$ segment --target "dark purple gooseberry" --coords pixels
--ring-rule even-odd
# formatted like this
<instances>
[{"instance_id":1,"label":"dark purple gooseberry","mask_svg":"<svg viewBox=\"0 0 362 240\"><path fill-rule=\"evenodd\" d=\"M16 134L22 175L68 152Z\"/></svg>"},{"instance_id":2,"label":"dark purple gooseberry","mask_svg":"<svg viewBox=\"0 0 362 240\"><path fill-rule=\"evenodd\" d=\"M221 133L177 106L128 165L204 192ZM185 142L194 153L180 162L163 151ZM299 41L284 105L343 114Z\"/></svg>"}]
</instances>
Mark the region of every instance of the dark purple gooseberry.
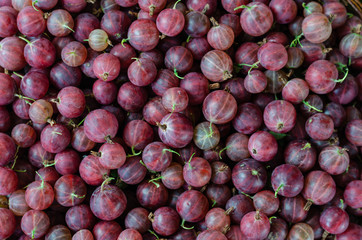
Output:
<instances>
[{"instance_id":1,"label":"dark purple gooseberry","mask_svg":"<svg viewBox=\"0 0 362 240\"><path fill-rule=\"evenodd\" d=\"M290 197L282 198L281 202L280 213L281 217L283 217L287 222L296 223L305 220L308 214L308 211L304 209L304 205L305 206L307 202L301 195L298 195L294 197Z\"/></svg>"},{"instance_id":2,"label":"dark purple gooseberry","mask_svg":"<svg viewBox=\"0 0 362 240\"><path fill-rule=\"evenodd\" d=\"M304 59L303 64L307 65L313 63L314 61L321 60L325 60L327 56L327 54L330 50L330 48L325 48L324 44L320 44L312 43L305 39L304 39L300 41L301 47L299 44L298 49L300 49L301 50L304 56Z\"/></svg>"},{"instance_id":3,"label":"dark purple gooseberry","mask_svg":"<svg viewBox=\"0 0 362 240\"><path fill-rule=\"evenodd\" d=\"M125 163L119 168L118 169L118 174L121 180L127 184L133 185L138 184L143 181L147 173L147 169L141 162L141 157L135 156L127 158Z\"/></svg>"},{"instance_id":4,"label":"dark purple gooseberry","mask_svg":"<svg viewBox=\"0 0 362 240\"><path fill-rule=\"evenodd\" d=\"M77 67L71 67L67 65L62 62L59 62L54 65L51 69L50 74L50 82L55 88L60 89L61 89L68 86L78 86L81 82L82 75L82 71Z\"/></svg>"},{"instance_id":5,"label":"dark purple gooseberry","mask_svg":"<svg viewBox=\"0 0 362 240\"><path fill-rule=\"evenodd\" d=\"M226 91L221 90L217 90L208 94L204 100L202 109L204 117L210 122L216 124L224 124L229 122L236 116L237 110L237 104L235 98L231 94Z\"/></svg>"},{"instance_id":6,"label":"dark purple gooseberry","mask_svg":"<svg viewBox=\"0 0 362 240\"><path fill-rule=\"evenodd\" d=\"M174 87L166 90L163 95L161 100L162 104L166 110L172 113L175 112L180 112L184 111L187 107L189 102L189 98L187 92L182 88L178 87Z\"/></svg>"},{"instance_id":7,"label":"dark purple gooseberry","mask_svg":"<svg viewBox=\"0 0 362 240\"><path fill-rule=\"evenodd\" d=\"M267 105L264 111L263 117L265 125L267 126L267 128L274 132L281 133L286 133L290 131L295 125L296 121L296 111L293 105L287 101L281 100L275 100Z\"/></svg>"},{"instance_id":8,"label":"dark purple gooseberry","mask_svg":"<svg viewBox=\"0 0 362 240\"><path fill-rule=\"evenodd\" d=\"M80 158L77 152L72 149L68 149L56 154L56 155L54 159L56 172L57 171L62 175L74 174L78 172L78 170L80 162Z\"/></svg>"},{"instance_id":9,"label":"dark purple gooseberry","mask_svg":"<svg viewBox=\"0 0 362 240\"><path fill-rule=\"evenodd\" d=\"M21 40L17 37L7 37L3 39L2 39L0 43L1 44L0 55L0 66L4 68L12 71L16 71L20 70L25 67L26 63L24 56L24 48L26 44L25 42Z\"/></svg>"},{"instance_id":10,"label":"dark purple gooseberry","mask_svg":"<svg viewBox=\"0 0 362 240\"><path fill-rule=\"evenodd\" d=\"M78 205L84 201L87 192L87 188L83 180L79 177L75 175L69 174L61 177L57 180L54 186L55 196L56 201L61 205L66 207L70 207Z\"/></svg>"},{"instance_id":11,"label":"dark purple gooseberry","mask_svg":"<svg viewBox=\"0 0 362 240\"><path fill-rule=\"evenodd\" d=\"M209 92L209 83L208 81L203 74L194 72L189 72L180 82L180 87L186 90L190 104L195 105L201 104Z\"/></svg>"},{"instance_id":12,"label":"dark purple gooseberry","mask_svg":"<svg viewBox=\"0 0 362 240\"><path fill-rule=\"evenodd\" d=\"M298 104L305 100L308 97L309 93L309 87L307 83L302 79L298 78L294 78L294 79L289 80L285 86L283 88L282 93L283 99L288 101L294 104Z\"/></svg>"},{"instance_id":13,"label":"dark purple gooseberry","mask_svg":"<svg viewBox=\"0 0 362 240\"><path fill-rule=\"evenodd\" d=\"M69 43L62 49L61 53L61 57L64 63L69 66L72 67L77 67L82 65L85 61L87 57L87 50L83 44L79 42L75 41L73 41Z\"/></svg>"},{"instance_id":14,"label":"dark purple gooseberry","mask_svg":"<svg viewBox=\"0 0 362 240\"><path fill-rule=\"evenodd\" d=\"M130 82L137 86L141 87L149 85L156 79L157 74L157 70L156 66L152 60L140 58L136 58L136 59L133 63L132 62L128 68L127 73Z\"/></svg>"},{"instance_id":15,"label":"dark purple gooseberry","mask_svg":"<svg viewBox=\"0 0 362 240\"><path fill-rule=\"evenodd\" d=\"M357 146L362 146L362 137L361 133L362 129L362 120L360 119L355 119L357 120L353 120L348 123L345 129L345 134L348 141Z\"/></svg>"},{"instance_id":16,"label":"dark purple gooseberry","mask_svg":"<svg viewBox=\"0 0 362 240\"><path fill-rule=\"evenodd\" d=\"M152 142L145 147L143 152L142 155L142 160L145 165L146 165L147 169L154 171L159 172L166 170L169 165L171 164L172 160L172 154L173 150L168 148L164 143L160 142Z\"/></svg>"},{"instance_id":17,"label":"dark purple gooseberry","mask_svg":"<svg viewBox=\"0 0 362 240\"><path fill-rule=\"evenodd\" d=\"M73 231L78 231L82 229L91 229L95 223L96 219L91 210L89 206L90 205L83 204L79 204L81 205L74 206L68 209L66 213L65 220L68 227Z\"/></svg>"},{"instance_id":18,"label":"dark purple gooseberry","mask_svg":"<svg viewBox=\"0 0 362 240\"><path fill-rule=\"evenodd\" d=\"M183 192L179 197L176 204L176 209L183 221L192 222L192 223L200 221L205 217L209 208L209 204L207 199L201 192L194 190L189 190L184 192Z\"/></svg>"},{"instance_id":19,"label":"dark purple gooseberry","mask_svg":"<svg viewBox=\"0 0 362 240\"><path fill-rule=\"evenodd\" d=\"M147 102L148 96L146 89L141 87L136 86L129 82L125 82L120 88L118 93L117 100L118 103L125 111L130 112L139 112Z\"/></svg>"},{"instance_id":20,"label":"dark purple gooseberry","mask_svg":"<svg viewBox=\"0 0 362 240\"><path fill-rule=\"evenodd\" d=\"M26 213L25 213L21 220L21 229L25 235L26 234L29 237L33 239L36 238L40 238L46 234L47 233L50 226L50 220L48 216L45 212L36 210L30 210Z\"/></svg>"},{"instance_id":21,"label":"dark purple gooseberry","mask_svg":"<svg viewBox=\"0 0 362 240\"><path fill-rule=\"evenodd\" d=\"M207 186L205 194L209 201L209 204L212 206L217 207L224 208L229 198L230 199L232 197L232 193L230 188L226 185L224 185L214 184L212 183Z\"/></svg>"},{"instance_id":22,"label":"dark purple gooseberry","mask_svg":"<svg viewBox=\"0 0 362 240\"><path fill-rule=\"evenodd\" d=\"M135 59L132 59L136 57L136 53L133 47L126 43L122 44L118 44L113 47L110 52L111 54L115 55L119 59L121 67L121 71L127 70L128 68L134 60ZM142 53L140 57L141 59L142 57Z\"/></svg>"},{"instance_id":23,"label":"dark purple gooseberry","mask_svg":"<svg viewBox=\"0 0 362 240\"><path fill-rule=\"evenodd\" d=\"M74 32L73 27L74 29L74 21L72 17L68 11L62 9L58 9L51 12L50 15L47 20L47 28L50 33L54 36L57 37L63 37L68 35L72 32Z\"/></svg>"},{"instance_id":24,"label":"dark purple gooseberry","mask_svg":"<svg viewBox=\"0 0 362 240\"><path fill-rule=\"evenodd\" d=\"M294 197L300 193L302 191L304 183L304 178L301 172L296 166L288 164L284 164L280 165L274 169L271 176L271 180L272 186L275 192L275 194L278 194L284 197Z\"/></svg>"},{"instance_id":25,"label":"dark purple gooseberry","mask_svg":"<svg viewBox=\"0 0 362 240\"><path fill-rule=\"evenodd\" d=\"M58 2L58 0L32 0L32 3L35 8L39 8L43 10L49 10L55 7Z\"/></svg>"},{"instance_id":26,"label":"dark purple gooseberry","mask_svg":"<svg viewBox=\"0 0 362 240\"><path fill-rule=\"evenodd\" d=\"M340 234L344 232L348 228L349 222L349 215L344 210L339 207L335 206L334 206L326 208L321 214L320 219L320 224L321 226L325 231L323 235L324 236L329 233L332 234Z\"/></svg>"},{"instance_id":27,"label":"dark purple gooseberry","mask_svg":"<svg viewBox=\"0 0 362 240\"><path fill-rule=\"evenodd\" d=\"M216 184L225 184L231 180L231 170L229 166L225 163L220 161L215 161L211 163L212 172L211 181L212 182Z\"/></svg>"},{"instance_id":28,"label":"dark purple gooseberry","mask_svg":"<svg viewBox=\"0 0 362 240\"><path fill-rule=\"evenodd\" d=\"M332 32L332 25L329 20L327 16L321 13L314 13L305 17L302 23L302 28L303 34L307 40L313 43L321 43L327 40L330 36Z\"/></svg>"},{"instance_id":29,"label":"dark purple gooseberry","mask_svg":"<svg viewBox=\"0 0 362 240\"><path fill-rule=\"evenodd\" d=\"M114 142L115 143L104 143L100 148L98 153L96 153L99 158L99 161L102 166L108 169L117 169L123 165L125 163L126 159L126 154L123 147L119 144Z\"/></svg>"},{"instance_id":30,"label":"dark purple gooseberry","mask_svg":"<svg viewBox=\"0 0 362 240\"><path fill-rule=\"evenodd\" d=\"M0 106L4 106L9 104L13 102L15 100L15 96L16 90L17 89L15 81L9 76L3 73L0 73Z\"/></svg>"},{"instance_id":31,"label":"dark purple gooseberry","mask_svg":"<svg viewBox=\"0 0 362 240\"><path fill-rule=\"evenodd\" d=\"M110 37L113 40L117 41L117 42L121 40L121 38L125 36L127 32L127 30L131 23L130 19L125 12L114 9L115 10L106 11L102 18L100 26Z\"/></svg>"},{"instance_id":32,"label":"dark purple gooseberry","mask_svg":"<svg viewBox=\"0 0 362 240\"><path fill-rule=\"evenodd\" d=\"M236 115L232 122L234 129L238 132L245 134L251 134L258 130L261 126L263 122L262 116L262 112L261 112L259 107L256 105L252 103L245 103L240 105L239 106Z\"/></svg>"},{"instance_id":33,"label":"dark purple gooseberry","mask_svg":"<svg viewBox=\"0 0 362 240\"><path fill-rule=\"evenodd\" d=\"M95 74L94 73L93 69L93 65L95 58L99 56L100 54L101 53L97 52L90 48L88 48L87 51L87 58L85 62L80 66L81 71L88 77L93 78L97 78Z\"/></svg>"},{"instance_id":34,"label":"dark purple gooseberry","mask_svg":"<svg viewBox=\"0 0 362 240\"><path fill-rule=\"evenodd\" d=\"M9 195L15 191L18 187L18 178L16 172L8 168L0 166L0 172L2 177L0 181L0 194L5 196Z\"/></svg>"},{"instance_id":35,"label":"dark purple gooseberry","mask_svg":"<svg viewBox=\"0 0 362 240\"><path fill-rule=\"evenodd\" d=\"M273 238L273 237L278 240L285 239L288 233L288 226L285 220L281 219L283 218L275 217L277 218L271 218L270 221L270 231L268 235L269 238Z\"/></svg>"},{"instance_id":36,"label":"dark purple gooseberry","mask_svg":"<svg viewBox=\"0 0 362 240\"><path fill-rule=\"evenodd\" d=\"M166 168L161 172L161 179L166 188L175 190L178 189L183 186L185 182L183 176L183 166L175 162L173 162Z\"/></svg>"},{"instance_id":37,"label":"dark purple gooseberry","mask_svg":"<svg viewBox=\"0 0 362 240\"><path fill-rule=\"evenodd\" d=\"M8 206L9 204L9 209L12 211L15 216L23 216L26 212L30 210L30 208L27 204L25 200L25 190L18 190L9 195L8 201L9 200Z\"/></svg>"},{"instance_id":38,"label":"dark purple gooseberry","mask_svg":"<svg viewBox=\"0 0 362 240\"><path fill-rule=\"evenodd\" d=\"M241 231L244 236L248 238L255 239L255 235L256 235L261 239L263 239L267 237L269 233L270 229L270 223L268 217L263 213L258 210L257 211L253 211L246 214L242 219L240 223L240 225Z\"/></svg>"},{"instance_id":39,"label":"dark purple gooseberry","mask_svg":"<svg viewBox=\"0 0 362 240\"><path fill-rule=\"evenodd\" d=\"M117 78L119 74L120 70L120 66L121 66L118 58L112 54L108 53L104 53L96 57L93 63L93 71L96 77L105 81L111 81Z\"/></svg>"},{"instance_id":40,"label":"dark purple gooseberry","mask_svg":"<svg viewBox=\"0 0 362 240\"><path fill-rule=\"evenodd\" d=\"M130 26L128 30L128 38L130 43L136 50L141 51L147 51L151 50L156 47L159 41L159 33L157 29L156 25L152 20L144 19L140 19L135 21L130 25Z\"/></svg>"},{"instance_id":41,"label":"dark purple gooseberry","mask_svg":"<svg viewBox=\"0 0 362 240\"><path fill-rule=\"evenodd\" d=\"M264 4L259 2L252 2L243 7L244 9L241 14L240 21L240 23L245 33L249 34L248 35L257 37L262 35L269 31L273 23L274 17L273 19L273 14L270 8Z\"/></svg>"},{"instance_id":42,"label":"dark purple gooseberry","mask_svg":"<svg viewBox=\"0 0 362 240\"><path fill-rule=\"evenodd\" d=\"M285 161L287 164L291 164L296 166L303 172L305 172L309 170L315 165L316 159L316 151L315 147L305 140L295 140L291 142L290 142L284 151L284 157Z\"/></svg>"},{"instance_id":43,"label":"dark purple gooseberry","mask_svg":"<svg viewBox=\"0 0 362 240\"><path fill-rule=\"evenodd\" d=\"M277 43L284 45L287 45L289 41L288 36L282 32L272 32L268 34L266 38L266 42L270 42Z\"/></svg>"},{"instance_id":44,"label":"dark purple gooseberry","mask_svg":"<svg viewBox=\"0 0 362 240\"><path fill-rule=\"evenodd\" d=\"M252 157L258 161L265 162L272 160L277 153L278 147L277 141L276 140L274 136L268 132L264 131L259 131L253 134L252 134L249 140L248 145L248 150Z\"/></svg>"},{"instance_id":45,"label":"dark purple gooseberry","mask_svg":"<svg viewBox=\"0 0 362 240\"><path fill-rule=\"evenodd\" d=\"M79 152L86 152L91 150L95 146L95 142L91 141L86 135L84 131L84 126L80 126L73 131L71 142L72 147Z\"/></svg>"},{"instance_id":46,"label":"dark purple gooseberry","mask_svg":"<svg viewBox=\"0 0 362 240\"><path fill-rule=\"evenodd\" d=\"M42 37L38 38L33 39L35 40L30 41L22 37L18 37L27 42L27 43L24 49L24 56L27 63L31 66L35 68L43 69L51 66L54 64L56 57L56 50L52 42L47 39Z\"/></svg>"},{"instance_id":47,"label":"dark purple gooseberry","mask_svg":"<svg viewBox=\"0 0 362 240\"><path fill-rule=\"evenodd\" d=\"M75 18L74 25L74 33L73 35L76 40L82 42L87 39L88 39L89 35L94 29L98 29L100 27L100 23L96 16L93 15L89 13L81 13Z\"/></svg>"},{"instance_id":48,"label":"dark purple gooseberry","mask_svg":"<svg viewBox=\"0 0 362 240\"><path fill-rule=\"evenodd\" d=\"M360 58L362 55L361 47L362 43L362 36L359 34L355 33L351 33L345 36L344 36L339 45L339 49L344 56L350 58Z\"/></svg>"},{"instance_id":49,"label":"dark purple gooseberry","mask_svg":"<svg viewBox=\"0 0 362 240\"><path fill-rule=\"evenodd\" d=\"M257 55L261 65L265 68L272 71L277 71L283 68L286 64L288 60L288 54L285 48L282 44L278 43L271 42L267 42L259 48Z\"/></svg>"},{"instance_id":50,"label":"dark purple gooseberry","mask_svg":"<svg viewBox=\"0 0 362 240\"><path fill-rule=\"evenodd\" d=\"M265 168L258 162L252 158L248 158L239 162L235 166L232 171L232 180L235 187L240 191L250 194L256 193L264 187L266 183L267 177Z\"/></svg>"},{"instance_id":51,"label":"dark purple gooseberry","mask_svg":"<svg viewBox=\"0 0 362 240\"><path fill-rule=\"evenodd\" d=\"M33 37L41 35L45 30L46 28L46 21L43 17L43 12L40 10L36 10L31 6L27 6L20 11L17 17L17 26L20 32L24 35L29 37Z\"/></svg>"},{"instance_id":52,"label":"dark purple gooseberry","mask_svg":"<svg viewBox=\"0 0 362 240\"><path fill-rule=\"evenodd\" d=\"M178 87L180 83L178 82L180 82L179 78L177 78L171 70L167 69L160 69L157 74L157 75L156 79L152 82L151 86L154 93L159 96L162 96L167 89L174 87Z\"/></svg>"},{"instance_id":53,"label":"dark purple gooseberry","mask_svg":"<svg viewBox=\"0 0 362 240\"><path fill-rule=\"evenodd\" d=\"M287 50L288 56L288 60L286 64L286 67L293 69L299 68L303 63L304 61L304 56L303 52L300 48L294 47L289 47Z\"/></svg>"},{"instance_id":54,"label":"dark purple gooseberry","mask_svg":"<svg viewBox=\"0 0 362 240\"><path fill-rule=\"evenodd\" d=\"M169 236L175 233L179 228L180 222L180 218L177 212L173 208L169 207L161 207L156 210L151 216L152 216L152 227L156 233L161 235L164 236Z\"/></svg>"},{"instance_id":55,"label":"dark purple gooseberry","mask_svg":"<svg viewBox=\"0 0 362 240\"><path fill-rule=\"evenodd\" d=\"M250 93L254 93L252 94L258 93L262 93L260 92L264 91L267 86L267 78L264 73L258 70L251 70L247 75L244 80L244 88Z\"/></svg>"},{"instance_id":56,"label":"dark purple gooseberry","mask_svg":"<svg viewBox=\"0 0 362 240\"><path fill-rule=\"evenodd\" d=\"M185 24L185 20L184 16L181 11L175 8L177 4L172 8L167 8L161 11L158 15L156 20L156 24L159 31L163 34L167 36L173 37L178 35L183 29Z\"/></svg>"},{"instance_id":57,"label":"dark purple gooseberry","mask_svg":"<svg viewBox=\"0 0 362 240\"><path fill-rule=\"evenodd\" d=\"M174 74L180 78L177 74L177 73L184 74L186 73L192 68L193 64L193 57L191 52L186 48L182 46L175 46L168 49L165 55L165 59L164 62L166 67L176 73Z\"/></svg>"},{"instance_id":58,"label":"dark purple gooseberry","mask_svg":"<svg viewBox=\"0 0 362 240\"><path fill-rule=\"evenodd\" d=\"M347 205L353 208L358 209L356 208L361 208L362 206L360 199L360 198L362 194L361 188L362 184L362 180L355 180L353 181L352 181L347 185L343 194L343 197Z\"/></svg>"},{"instance_id":59,"label":"dark purple gooseberry","mask_svg":"<svg viewBox=\"0 0 362 240\"><path fill-rule=\"evenodd\" d=\"M237 66L241 68L244 73L248 73L248 72L251 68L250 66L254 64L258 61L257 53L259 48L259 45L253 42L247 42L240 45L235 54L235 63L239 65ZM256 69L261 70L260 66Z\"/></svg>"},{"instance_id":60,"label":"dark purple gooseberry","mask_svg":"<svg viewBox=\"0 0 362 240\"><path fill-rule=\"evenodd\" d=\"M118 91L116 84L113 82L106 82L102 80L96 80L98 81L94 82L92 90L94 96L97 101L98 102L103 105L107 105L111 104L116 100Z\"/></svg>"},{"instance_id":61,"label":"dark purple gooseberry","mask_svg":"<svg viewBox=\"0 0 362 240\"><path fill-rule=\"evenodd\" d=\"M9 37L16 34L17 30L17 24L16 15L18 14L14 14L6 10L6 8L1 7L0 10L0 16L2 20L0 23L0 29L1 27L0 33L0 37L5 38L5 37Z\"/></svg>"},{"instance_id":62,"label":"dark purple gooseberry","mask_svg":"<svg viewBox=\"0 0 362 240\"><path fill-rule=\"evenodd\" d=\"M238 102L236 103L240 103L250 101L251 95L245 88L244 85L244 79L240 77L234 77L236 78L232 78L222 83L221 86L223 89L231 93L231 94L235 99ZM210 89L218 87L218 85L216 84L210 84L209 87Z\"/></svg>"},{"instance_id":63,"label":"dark purple gooseberry","mask_svg":"<svg viewBox=\"0 0 362 240\"><path fill-rule=\"evenodd\" d=\"M143 109L143 116L145 121L152 125L156 126L162 119L165 115L169 113L164 107L162 104L161 99L162 98L158 96L154 98L153 98L147 102Z\"/></svg>"},{"instance_id":64,"label":"dark purple gooseberry","mask_svg":"<svg viewBox=\"0 0 362 240\"><path fill-rule=\"evenodd\" d=\"M189 185L193 187L202 187L206 185L210 180L211 178L212 170L210 165L208 161L202 158L198 157L192 157L184 166L183 171L183 175L185 182Z\"/></svg>"},{"instance_id":65,"label":"dark purple gooseberry","mask_svg":"<svg viewBox=\"0 0 362 240\"><path fill-rule=\"evenodd\" d=\"M217 50L221 50L223 51L229 49L232 45L234 41L234 33L231 27L222 23L218 23L214 18L210 19L213 24L213 26L209 31L207 35L207 40L211 47Z\"/></svg>"},{"instance_id":66,"label":"dark purple gooseberry","mask_svg":"<svg viewBox=\"0 0 362 240\"><path fill-rule=\"evenodd\" d=\"M84 94L79 88L71 86L64 88L60 90L57 96L56 103L57 101L57 107L59 111L64 117L71 118L76 118L81 116L86 106L86 102Z\"/></svg>"},{"instance_id":67,"label":"dark purple gooseberry","mask_svg":"<svg viewBox=\"0 0 362 240\"><path fill-rule=\"evenodd\" d=\"M192 141L193 135L193 129L191 121L184 115L179 113L171 113L164 116L161 121L158 125L158 133L162 142L171 147L178 148L183 148Z\"/></svg>"},{"instance_id":68,"label":"dark purple gooseberry","mask_svg":"<svg viewBox=\"0 0 362 240\"><path fill-rule=\"evenodd\" d=\"M136 195L137 199L141 206L149 209L153 210L166 205L168 201L168 191L165 187L161 182L153 182L145 180L137 187Z\"/></svg>"},{"instance_id":69,"label":"dark purple gooseberry","mask_svg":"<svg viewBox=\"0 0 362 240\"><path fill-rule=\"evenodd\" d=\"M198 38L193 38L188 42L186 43L186 47L192 54L195 60L201 60L204 55L208 52L212 50L211 46L210 46L205 37L202 37Z\"/></svg>"},{"instance_id":70,"label":"dark purple gooseberry","mask_svg":"<svg viewBox=\"0 0 362 240\"><path fill-rule=\"evenodd\" d=\"M93 213L96 217L102 220L109 221L113 220L119 217L124 211L126 207L127 201L126 196L121 189L116 186L107 184L107 178L104 183L95 190L92 194L90 201L90 206Z\"/></svg>"},{"instance_id":71,"label":"dark purple gooseberry","mask_svg":"<svg viewBox=\"0 0 362 240\"><path fill-rule=\"evenodd\" d=\"M139 57L142 58L148 59L153 61L158 69L162 68L164 61L163 53L159 50L158 49L154 49L149 51L143 52L140 53ZM133 51L135 50L132 47Z\"/></svg>"},{"instance_id":72,"label":"dark purple gooseberry","mask_svg":"<svg viewBox=\"0 0 362 240\"><path fill-rule=\"evenodd\" d=\"M14 159L16 152L16 147L15 142L16 144L17 143L16 139L11 138L10 136L4 133L0 133L0 166L4 166L10 163ZM16 127L12 130L14 131L18 131L21 129L17 130L15 129L19 129Z\"/></svg>"},{"instance_id":73,"label":"dark purple gooseberry","mask_svg":"<svg viewBox=\"0 0 362 240\"><path fill-rule=\"evenodd\" d=\"M86 183L90 185L97 186L101 185L105 177L109 175L110 170L105 168L100 164L99 159L99 158L92 155L89 155L82 159L80 166L79 167L79 172L81 177Z\"/></svg>"},{"instance_id":74,"label":"dark purple gooseberry","mask_svg":"<svg viewBox=\"0 0 362 240\"><path fill-rule=\"evenodd\" d=\"M341 174L346 171L349 165L349 156L347 152L344 148L337 146L327 146L320 152L318 160L320 166L323 170L332 175L336 175Z\"/></svg>"},{"instance_id":75,"label":"dark purple gooseberry","mask_svg":"<svg viewBox=\"0 0 362 240\"><path fill-rule=\"evenodd\" d=\"M58 153L64 150L69 145L71 138L70 132L69 131L64 125L60 124L55 124L53 125L49 125L45 127L41 133L40 139L41 141L42 147L47 151L53 153Z\"/></svg>"},{"instance_id":76,"label":"dark purple gooseberry","mask_svg":"<svg viewBox=\"0 0 362 240\"><path fill-rule=\"evenodd\" d=\"M332 136L334 129L334 124L332 118L331 118L327 115L323 113L316 113L307 119L305 126L305 129L307 133L312 139L317 140L326 140Z\"/></svg>"},{"instance_id":77,"label":"dark purple gooseberry","mask_svg":"<svg viewBox=\"0 0 362 240\"><path fill-rule=\"evenodd\" d=\"M241 133L234 133L230 135L229 135L227 139L226 138L225 148L221 151L225 150L226 151L226 155L230 158L230 160L237 162L249 157L250 157L250 155L248 149L248 145L249 137Z\"/></svg>"},{"instance_id":78,"label":"dark purple gooseberry","mask_svg":"<svg viewBox=\"0 0 362 240\"><path fill-rule=\"evenodd\" d=\"M27 205L31 208L35 210L44 210L51 206L54 200L54 191L52 187L49 183L44 181L44 179L40 180L42 181L35 181L28 185L25 194L25 198Z\"/></svg>"},{"instance_id":79,"label":"dark purple gooseberry","mask_svg":"<svg viewBox=\"0 0 362 240\"><path fill-rule=\"evenodd\" d=\"M44 74L40 72L36 71L30 71L23 77L20 83L20 88L24 96L35 99L39 99L44 97L46 94L48 90L49 86L49 81L48 77Z\"/></svg>"},{"instance_id":80,"label":"dark purple gooseberry","mask_svg":"<svg viewBox=\"0 0 362 240\"><path fill-rule=\"evenodd\" d=\"M358 85L355 80L355 78L351 75L347 75L346 79L342 82L337 84L333 91L328 94L328 98L332 101L336 103L343 104L348 104L354 100L358 95Z\"/></svg>"},{"instance_id":81,"label":"dark purple gooseberry","mask_svg":"<svg viewBox=\"0 0 362 240\"><path fill-rule=\"evenodd\" d=\"M301 106L300 104L300 109L303 115L309 117L316 113L321 112L324 107L324 104L320 96L315 94L310 94L305 100Z\"/></svg>"},{"instance_id":82,"label":"dark purple gooseberry","mask_svg":"<svg viewBox=\"0 0 362 240\"><path fill-rule=\"evenodd\" d=\"M189 36L194 38L201 37L205 36L208 32L210 28L210 22L207 16L201 12L196 11L192 11L185 15L185 25L184 30Z\"/></svg>"},{"instance_id":83,"label":"dark purple gooseberry","mask_svg":"<svg viewBox=\"0 0 362 240\"><path fill-rule=\"evenodd\" d=\"M236 224L240 223L240 222L242 218L245 214L254 210L254 208L252 200L248 197L242 194L238 194L230 198L227 202L225 208L228 209L232 207L235 209L230 213L230 215L232 223Z\"/></svg>"},{"instance_id":84,"label":"dark purple gooseberry","mask_svg":"<svg viewBox=\"0 0 362 240\"><path fill-rule=\"evenodd\" d=\"M40 168L44 166L44 164L48 164L54 157L54 154L51 153L46 151L42 146L40 141L32 145L29 150L28 153L29 162L34 166L38 168Z\"/></svg>"},{"instance_id":85,"label":"dark purple gooseberry","mask_svg":"<svg viewBox=\"0 0 362 240\"><path fill-rule=\"evenodd\" d=\"M297 4L292 0L272 0L269 4L269 6L275 17L276 22L280 24L287 24L293 21L297 15L297 9L298 11Z\"/></svg>"},{"instance_id":86,"label":"dark purple gooseberry","mask_svg":"<svg viewBox=\"0 0 362 240\"><path fill-rule=\"evenodd\" d=\"M303 196L308 202L305 207L306 210L308 210L311 204L322 205L327 203L332 200L335 194L336 190L336 186L334 181L332 177L327 173L323 171L315 170L317 171L312 171L308 173L308 174L305 178L304 187L302 191Z\"/></svg>"},{"instance_id":87,"label":"dark purple gooseberry","mask_svg":"<svg viewBox=\"0 0 362 240\"><path fill-rule=\"evenodd\" d=\"M325 2L327 3L323 4L323 10L325 15L331 19L332 27L333 28L337 28L343 26L347 19L347 12L346 8L342 3L338 2Z\"/></svg>"},{"instance_id":88,"label":"dark purple gooseberry","mask_svg":"<svg viewBox=\"0 0 362 240\"><path fill-rule=\"evenodd\" d=\"M117 238L122 231L122 229L120 225L117 222L113 221L100 221L94 226L93 230L93 234L95 239L117 239Z\"/></svg>"},{"instance_id":89,"label":"dark purple gooseberry","mask_svg":"<svg viewBox=\"0 0 362 240\"><path fill-rule=\"evenodd\" d=\"M202 59L200 65L202 73L211 81L216 82L222 82L232 77L233 65L232 60L229 55L222 51L218 50L212 50L205 54Z\"/></svg>"},{"instance_id":90,"label":"dark purple gooseberry","mask_svg":"<svg viewBox=\"0 0 362 240\"><path fill-rule=\"evenodd\" d=\"M219 22L222 24L224 24L230 27L233 31L235 38L239 36L241 34L242 30L240 23L240 16L233 14L223 14L219 20Z\"/></svg>"},{"instance_id":91,"label":"dark purple gooseberry","mask_svg":"<svg viewBox=\"0 0 362 240\"><path fill-rule=\"evenodd\" d=\"M91 140L98 143L103 143L115 137L118 130L118 122L115 116L111 113L105 110L101 109L97 109L89 113L86 118L84 122L84 130L87 137Z\"/></svg>"},{"instance_id":92,"label":"dark purple gooseberry","mask_svg":"<svg viewBox=\"0 0 362 240\"><path fill-rule=\"evenodd\" d=\"M279 201L278 197L275 197L275 195L272 191L266 190L264 190L257 193L253 196L253 204L256 210L258 210L269 216L273 215L279 208Z\"/></svg>"},{"instance_id":93,"label":"dark purple gooseberry","mask_svg":"<svg viewBox=\"0 0 362 240\"><path fill-rule=\"evenodd\" d=\"M126 216L124 222L125 220L125 227L129 229L134 229L138 231L138 232L142 234L148 231L148 230L151 226L151 222L148 218L149 214L149 211L143 208L139 207L138 207L129 211Z\"/></svg>"},{"instance_id":94,"label":"dark purple gooseberry","mask_svg":"<svg viewBox=\"0 0 362 240\"><path fill-rule=\"evenodd\" d=\"M153 130L149 124L142 120L133 120L129 122L128 122L124 128L123 133L123 139L126 145L131 148L132 152L132 154L136 154L135 151L143 150L148 144L152 142L154 135Z\"/></svg>"}]
</instances>

